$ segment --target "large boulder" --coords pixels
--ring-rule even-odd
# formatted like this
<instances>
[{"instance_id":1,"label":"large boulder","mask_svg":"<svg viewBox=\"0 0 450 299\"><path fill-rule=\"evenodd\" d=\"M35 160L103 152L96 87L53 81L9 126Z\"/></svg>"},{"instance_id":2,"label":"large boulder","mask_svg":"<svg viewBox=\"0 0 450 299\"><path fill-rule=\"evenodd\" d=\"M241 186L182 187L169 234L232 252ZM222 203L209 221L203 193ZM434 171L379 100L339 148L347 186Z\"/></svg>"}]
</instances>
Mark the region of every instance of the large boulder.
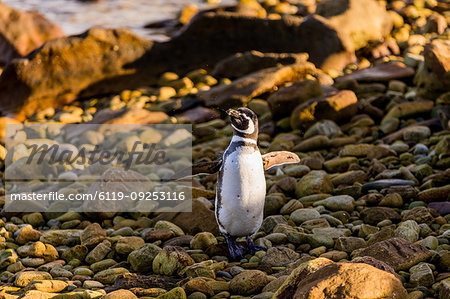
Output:
<instances>
[{"instance_id":1,"label":"large boulder","mask_svg":"<svg viewBox=\"0 0 450 299\"><path fill-rule=\"evenodd\" d=\"M109 29L93 28L83 34L51 40L46 43L40 48L23 58L15 60L6 67L0 77L0 105L2 112L8 112L16 115L19 120L26 118L37 110L67 104L79 98L120 91L124 89L142 86L148 84L149 77L136 75L137 71L135 63L147 51L151 49L153 43L132 33L126 29Z\"/></svg>"},{"instance_id":2,"label":"large boulder","mask_svg":"<svg viewBox=\"0 0 450 299\"><path fill-rule=\"evenodd\" d=\"M334 263L331 261L323 258L320 258L304 263L297 267L288 277L274 295L274 298L301 298L305 299L322 298L396 298L406 298L408 294L401 282L397 277L390 273L376 268L365 263Z\"/></svg>"},{"instance_id":3,"label":"large boulder","mask_svg":"<svg viewBox=\"0 0 450 299\"><path fill-rule=\"evenodd\" d=\"M36 11L26 12L9 7L3 3L0 3L0 64L5 64L14 59L25 55L43 44L47 40L64 36L64 31Z\"/></svg>"},{"instance_id":4,"label":"large boulder","mask_svg":"<svg viewBox=\"0 0 450 299\"><path fill-rule=\"evenodd\" d=\"M380 39L391 28L385 21L387 15L383 8L378 7L375 0L363 1L339 1L338 5L326 1L320 9L325 12L331 4L333 14L323 13L327 18L317 15L311 15L303 19L295 16L284 16L279 19L270 19L240 12L216 11L207 11L199 13L168 42L155 43L135 35L128 30L94 28L80 35L57 39L46 42L42 47L24 58L13 62L5 69L0 78L0 107L3 113L15 114L20 121L38 110L50 106L61 106L80 98L95 96L148 85L156 82L159 75L164 72L171 71L182 74L197 68L210 69L223 59L240 52L255 50L265 53L309 53L309 61L325 70L330 69L340 70L355 59L354 50L365 45L370 41ZM269 84L270 89L278 84ZM215 90L221 93L223 89Z\"/></svg>"},{"instance_id":5,"label":"large boulder","mask_svg":"<svg viewBox=\"0 0 450 299\"><path fill-rule=\"evenodd\" d=\"M255 50L267 53L296 53L305 52L309 54L311 62L324 69L341 69L348 63L354 59L354 50L363 47L370 41L376 41L381 39L389 33L392 27L392 22L385 9L373 0L352 0L334 1L330 0L320 3L317 10L320 15L311 15L303 19L291 16L284 16L280 19L270 19L257 17L245 13L222 11L208 11L200 13L191 20L187 27L183 28L181 33L169 42L156 47L164 51L170 51L172 58L168 62L171 70L187 70L194 64L209 68L220 60L236 53L251 50Z\"/></svg>"},{"instance_id":6,"label":"large boulder","mask_svg":"<svg viewBox=\"0 0 450 299\"><path fill-rule=\"evenodd\" d=\"M303 20L294 16L284 16L280 19L274 19L260 18L244 14L222 11L216 12L206 11L195 16L187 26L182 29L180 33L168 42L156 45L153 51L148 55L148 59L156 63L163 53L170 53L170 58L166 62L168 68L180 73L190 71L193 66L209 68L221 60L236 53L255 50L265 53L298 53L305 52L309 54L309 60L318 66L328 68L341 69L348 63L354 59L353 46L350 40L339 34L337 28L333 28L326 18L316 15L309 16Z\"/></svg>"}]
</instances>

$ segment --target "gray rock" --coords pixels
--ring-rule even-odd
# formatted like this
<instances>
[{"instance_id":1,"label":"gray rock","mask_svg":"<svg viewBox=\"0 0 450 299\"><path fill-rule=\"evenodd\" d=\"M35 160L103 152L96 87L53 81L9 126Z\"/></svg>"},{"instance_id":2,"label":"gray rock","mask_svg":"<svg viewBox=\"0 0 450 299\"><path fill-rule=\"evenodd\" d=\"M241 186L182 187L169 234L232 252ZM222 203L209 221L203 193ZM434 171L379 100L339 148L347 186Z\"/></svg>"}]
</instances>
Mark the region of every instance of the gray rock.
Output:
<instances>
[{"instance_id":1,"label":"gray rock","mask_svg":"<svg viewBox=\"0 0 450 299\"><path fill-rule=\"evenodd\" d=\"M410 278L410 282L418 286L423 286L428 287L432 285L435 281L434 278L433 271L427 263L420 263L415 266L411 267L412 268L408 271L411 273Z\"/></svg>"},{"instance_id":2,"label":"gray rock","mask_svg":"<svg viewBox=\"0 0 450 299\"><path fill-rule=\"evenodd\" d=\"M403 139L406 141L419 142L425 139L431 135L431 132L429 128L424 126L412 126L414 127L407 128L403 133Z\"/></svg>"},{"instance_id":3,"label":"gray rock","mask_svg":"<svg viewBox=\"0 0 450 299\"><path fill-rule=\"evenodd\" d=\"M332 211L344 211L351 212L354 210L355 204L354 198L348 195L338 195L340 196L335 196L329 197L325 199L314 203L313 206L318 206L322 205L326 208Z\"/></svg>"},{"instance_id":4,"label":"gray rock","mask_svg":"<svg viewBox=\"0 0 450 299\"><path fill-rule=\"evenodd\" d=\"M366 247L366 242L363 238L353 237L339 237L335 242L335 246L334 248L338 250L347 252L348 253L352 253L354 250Z\"/></svg>"},{"instance_id":5,"label":"gray rock","mask_svg":"<svg viewBox=\"0 0 450 299\"><path fill-rule=\"evenodd\" d=\"M144 272L149 271L152 267L153 261L154 259L162 249L154 244L145 244L145 245L136 250L132 251L128 256L128 261L134 271L139 272Z\"/></svg>"},{"instance_id":6,"label":"gray rock","mask_svg":"<svg viewBox=\"0 0 450 299\"><path fill-rule=\"evenodd\" d=\"M291 220L298 225L299 225L306 221L310 220L317 219L320 217L320 213L317 210L313 209L299 209L291 213L290 218Z\"/></svg>"},{"instance_id":7,"label":"gray rock","mask_svg":"<svg viewBox=\"0 0 450 299\"><path fill-rule=\"evenodd\" d=\"M304 135L305 138L309 138L313 136L322 135L326 136L331 139L331 138L336 137L342 135L342 132L339 126L334 122L330 120L323 120L316 123L307 130Z\"/></svg>"},{"instance_id":8,"label":"gray rock","mask_svg":"<svg viewBox=\"0 0 450 299\"><path fill-rule=\"evenodd\" d=\"M261 264L266 265L273 267L285 266L285 265L293 262L299 258L300 256L298 253L291 249L286 247L280 246L278 247L273 247L268 249L267 253L261 260Z\"/></svg>"}]
</instances>

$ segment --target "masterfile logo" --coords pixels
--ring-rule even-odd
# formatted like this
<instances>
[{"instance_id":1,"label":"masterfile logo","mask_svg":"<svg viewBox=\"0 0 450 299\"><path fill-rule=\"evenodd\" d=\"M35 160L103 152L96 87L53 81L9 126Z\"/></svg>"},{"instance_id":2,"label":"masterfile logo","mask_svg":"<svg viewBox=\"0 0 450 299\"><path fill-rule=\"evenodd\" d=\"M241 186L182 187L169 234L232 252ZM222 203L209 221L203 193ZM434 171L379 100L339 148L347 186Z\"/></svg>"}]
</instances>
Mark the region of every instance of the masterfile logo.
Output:
<instances>
[{"instance_id":1,"label":"masterfile logo","mask_svg":"<svg viewBox=\"0 0 450 299\"><path fill-rule=\"evenodd\" d=\"M180 169L190 169L192 162L192 129L190 125L133 125L77 124L64 125L60 124L7 125L6 132L5 185L6 197L5 211L24 212L45 211L64 212L70 210L85 212L155 212L170 211L174 212L191 211L191 180L171 181L171 176Z\"/></svg>"}]
</instances>

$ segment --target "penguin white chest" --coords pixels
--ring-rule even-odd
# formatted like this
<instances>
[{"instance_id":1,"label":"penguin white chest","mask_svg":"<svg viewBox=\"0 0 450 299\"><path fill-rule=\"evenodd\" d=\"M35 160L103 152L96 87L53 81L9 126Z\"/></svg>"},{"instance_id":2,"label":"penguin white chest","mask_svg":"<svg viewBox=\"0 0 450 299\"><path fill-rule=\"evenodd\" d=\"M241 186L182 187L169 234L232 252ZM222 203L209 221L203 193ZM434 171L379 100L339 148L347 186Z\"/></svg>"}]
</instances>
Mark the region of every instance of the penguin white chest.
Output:
<instances>
[{"instance_id":1,"label":"penguin white chest","mask_svg":"<svg viewBox=\"0 0 450 299\"><path fill-rule=\"evenodd\" d=\"M263 218L263 214L266 189L266 185L262 160L260 152L251 147L244 146L236 148L233 152L224 155L224 159L221 171L219 172L216 196L216 216L220 229L222 233L227 233L233 236L246 236L254 234L260 228Z\"/></svg>"}]
</instances>

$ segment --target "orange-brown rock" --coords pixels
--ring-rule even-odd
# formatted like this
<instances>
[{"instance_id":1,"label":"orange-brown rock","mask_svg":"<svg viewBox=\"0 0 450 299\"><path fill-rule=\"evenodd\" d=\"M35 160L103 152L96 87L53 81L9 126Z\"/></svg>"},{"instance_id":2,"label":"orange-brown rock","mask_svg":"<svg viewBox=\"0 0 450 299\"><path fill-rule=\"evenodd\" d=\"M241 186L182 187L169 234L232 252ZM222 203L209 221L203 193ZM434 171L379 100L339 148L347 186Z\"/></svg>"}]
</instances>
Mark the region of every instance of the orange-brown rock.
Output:
<instances>
[{"instance_id":1,"label":"orange-brown rock","mask_svg":"<svg viewBox=\"0 0 450 299\"><path fill-rule=\"evenodd\" d=\"M5 64L14 59L25 55L43 44L47 40L64 36L64 31L36 11L27 12L12 8L3 3L0 3L0 64Z\"/></svg>"},{"instance_id":2,"label":"orange-brown rock","mask_svg":"<svg viewBox=\"0 0 450 299\"><path fill-rule=\"evenodd\" d=\"M332 92L308 101L301 104L295 108L291 115L291 127L295 129L303 127L308 127L320 120L325 119L332 120L337 122L342 120L349 119L355 115L357 111L356 104L358 100L354 92L349 90L343 90L336 92Z\"/></svg>"},{"instance_id":3,"label":"orange-brown rock","mask_svg":"<svg viewBox=\"0 0 450 299\"><path fill-rule=\"evenodd\" d=\"M80 98L119 91L132 87L142 86L150 79L132 75L137 71L134 64L145 52L151 48L153 43L132 33L126 29L109 29L93 28L83 34L51 40L44 44L38 51L34 52L23 58L15 60L6 67L0 77L0 107L1 111L15 114L19 120L23 119L31 115L36 111L44 108L61 106Z\"/></svg>"},{"instance_id":4,"label":"orange-brown rock","mask_svg":"<svg viewBox=\"0 0 450 299\"><path fill-rule=\"evenodd\" d=\"M335 263L324 258L319 258L300 265L299 267L292 272L275 294L273 298L281 299L286 298L312 299L319 298L347 298L351 299L374 298L407 298L408 294L401 282L392 274L364 263Z\"/></svg>"}]
</instances>

